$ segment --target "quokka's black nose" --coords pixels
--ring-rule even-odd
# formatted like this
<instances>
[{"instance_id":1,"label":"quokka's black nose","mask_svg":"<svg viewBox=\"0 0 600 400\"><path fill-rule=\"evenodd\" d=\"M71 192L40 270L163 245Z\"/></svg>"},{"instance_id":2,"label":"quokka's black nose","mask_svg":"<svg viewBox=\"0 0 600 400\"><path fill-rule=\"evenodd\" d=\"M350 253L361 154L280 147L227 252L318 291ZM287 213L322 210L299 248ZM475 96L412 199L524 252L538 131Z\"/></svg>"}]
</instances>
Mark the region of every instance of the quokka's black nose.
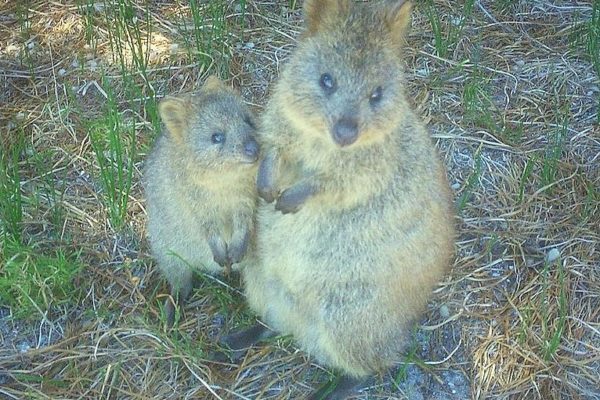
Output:
<instances>
[{"instance_id":1,"label":"quokka's black nose","mask_svg":"<svg viewBox=\"0 0 600 400\"><path fill-rule=\"evenodd\" d=\"M341 146L347 146L355 142L358 137L359 130L358 129L358 124L355 118L348 117L344 117L337 121L333 128L333 137L336 143L337 143Z\"/></svg>"},{"instance_id":2,"label":"quokka's black nose","mask_svg":"<svg viewBox=\"0 0 600 400\"><path fill-rule=\"evenodd\" d=\"M244 151L245 155L254 160L257 160L259 155L260 147L259 145L254 138L249 138L244 144Z\"/></svg>"}]
</instances>

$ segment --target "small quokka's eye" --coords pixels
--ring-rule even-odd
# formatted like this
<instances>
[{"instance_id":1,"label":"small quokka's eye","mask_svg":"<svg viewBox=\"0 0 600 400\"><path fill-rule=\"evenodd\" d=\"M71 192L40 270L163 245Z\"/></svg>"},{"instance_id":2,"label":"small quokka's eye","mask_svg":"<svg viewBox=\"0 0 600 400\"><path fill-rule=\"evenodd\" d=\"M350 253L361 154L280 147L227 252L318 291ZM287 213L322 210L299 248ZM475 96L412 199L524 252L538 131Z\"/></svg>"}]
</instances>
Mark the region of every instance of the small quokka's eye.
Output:
<instances>
[{"instance_id":1,"label":"small quokka's eye","mask_svg":"<svg viewBox=\"0 0 600 400\"><path fill-rule=\"evenodd\" d=\"M376 104L380 102L382 98L383 90L381 86L378 86L371 94L369 100L369 101L372 105Z\"/></svg>"},{"instance_id":2,"label":"small quokka's eye","mask_svg":"<svg viewBox=\"0 0 600 400\"><path fill-rule=\"evenodd\" d=\"M211 140L213 144L222 144L224 143L226 138L224 133L218 132L219 133L215 133L211 136Z\"/></svg>"},{"instance_id":3,"label":"small quokka's eye","mask_svg":"<svg viewBox=\"0 0 600 400\"><path fill-rule=\"evenodd\" d=\"M334 91L336 87L336 84L332 76L328 73L325 73L321 75L320 80L320 85L325 91L330 93Z\"/></svg>"}]
</instances>

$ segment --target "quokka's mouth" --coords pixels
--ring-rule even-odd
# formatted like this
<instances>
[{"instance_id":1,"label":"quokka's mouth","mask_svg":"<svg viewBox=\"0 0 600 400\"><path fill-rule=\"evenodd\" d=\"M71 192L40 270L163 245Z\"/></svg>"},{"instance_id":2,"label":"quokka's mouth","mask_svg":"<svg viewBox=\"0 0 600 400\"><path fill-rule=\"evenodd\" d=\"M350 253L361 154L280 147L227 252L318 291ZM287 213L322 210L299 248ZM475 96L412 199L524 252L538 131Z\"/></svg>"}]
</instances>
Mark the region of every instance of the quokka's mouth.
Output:
<instances>
[{"instance_id":1,"label":"quokka's mouth","mask_svg":"<svg viewBox=\"0 0 600 400\"><path fill-rule=\"evenodd\" d=\"M258 154L255 156L251 156L243 155L240 159L240 163L243 164L247 164L249 165L256 164L259 158Z\"/></svg>"}]
</instances>

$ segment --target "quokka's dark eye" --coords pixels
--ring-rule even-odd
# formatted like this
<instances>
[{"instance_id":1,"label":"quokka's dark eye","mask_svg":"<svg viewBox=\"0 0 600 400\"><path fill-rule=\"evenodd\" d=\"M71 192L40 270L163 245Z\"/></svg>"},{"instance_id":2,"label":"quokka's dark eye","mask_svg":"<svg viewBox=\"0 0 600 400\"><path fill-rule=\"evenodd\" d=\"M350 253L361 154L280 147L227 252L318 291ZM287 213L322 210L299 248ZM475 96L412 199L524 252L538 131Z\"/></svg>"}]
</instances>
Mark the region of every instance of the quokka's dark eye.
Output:
<instances>
[{"instance_id":1,"label":"quokka's dark eye","mask_svg":"<svg viewBox=\"0 0 600 400\"><path fill-rule=\"evenodd\" d=\"M374 105L380 102L382 98L383 93L383 90L381 86L378 86L371 94L369 98L369 102L373 105Z\"/></svg>"},{"instance_id":2,"label":"quokka's dark eye","mask_svg":"<svg viewBox=\"0 0 600 400\"><path fill-rule=\"evenodd\" d=\"M216 133L215 133L211 136L211 140L213 144L222 144L225 142L226 138L224 133L218 132Z\"/></svg>"},{"instance_id":3,"label":"quokka's dark eye","mask_svg":"<svg viewBox=\"0 0 600 400\"><path fill-rule=\"evenodd\" d=\"M321 75L319 83L323 90L327 92L328 93L332 93L336 88L336 83L332 76L328 73L325 73Z\"/></svg>"}]
</instances>

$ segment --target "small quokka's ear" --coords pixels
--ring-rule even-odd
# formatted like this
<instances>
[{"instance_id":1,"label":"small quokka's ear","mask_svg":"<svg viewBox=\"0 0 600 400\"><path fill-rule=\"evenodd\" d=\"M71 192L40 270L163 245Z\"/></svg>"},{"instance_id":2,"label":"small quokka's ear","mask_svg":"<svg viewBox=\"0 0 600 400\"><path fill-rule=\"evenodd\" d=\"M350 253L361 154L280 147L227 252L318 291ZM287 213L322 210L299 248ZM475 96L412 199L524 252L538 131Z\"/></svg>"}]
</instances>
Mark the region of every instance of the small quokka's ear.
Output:
<instances>
[{"instance_id":1,"label":"small quokka's ear","mask_svg":"<svg viewBox=\"0 0 600 400\"><path fill-rule=\"evenodd\" d=\"M393 0L385 12L384 19L390 31L392 38L400 43L405 43L405 36L410 26L411 20L412 2L408 0Z\"/></svg>"},{"instance_id":2,"label":"small quokka's ear","mask_svg":"<svg viewBox=\"0 0 600 400\"><path fill-rule=\"evenodd\" d=\"M349 7L352 0L304 0L304 12L305 22L307 29L307 34L313 34L318 31L326 23L329 18L334 18L339 15L348 10Z\"/></svg>"},{"instance_id":3,"label":"small quokka's ear","mask_svg":"<svg viewBox=\"0 0 600 400\"><path fill-rule=\"evenodd\" d=\"M226 86L223 81L222 81L215 75L210 75L205 81L205 82L202 88L210 91L215 90L226 88Z\"/></svg>"},{"instance_id":4,"label":"small quokka's ear","mask_svg":"<svg viewBox=\"0 0 600 400\"><path fill-rule=\"evenodd\" d=\"M184 99L176 97L167 97L159 103L159 113L161 118L164 123L169 134L175 138L180 140L183 136L186 128L186 122L188 119L188 112L189 106L188 102Z\"/></svg>"}]
</instances>

